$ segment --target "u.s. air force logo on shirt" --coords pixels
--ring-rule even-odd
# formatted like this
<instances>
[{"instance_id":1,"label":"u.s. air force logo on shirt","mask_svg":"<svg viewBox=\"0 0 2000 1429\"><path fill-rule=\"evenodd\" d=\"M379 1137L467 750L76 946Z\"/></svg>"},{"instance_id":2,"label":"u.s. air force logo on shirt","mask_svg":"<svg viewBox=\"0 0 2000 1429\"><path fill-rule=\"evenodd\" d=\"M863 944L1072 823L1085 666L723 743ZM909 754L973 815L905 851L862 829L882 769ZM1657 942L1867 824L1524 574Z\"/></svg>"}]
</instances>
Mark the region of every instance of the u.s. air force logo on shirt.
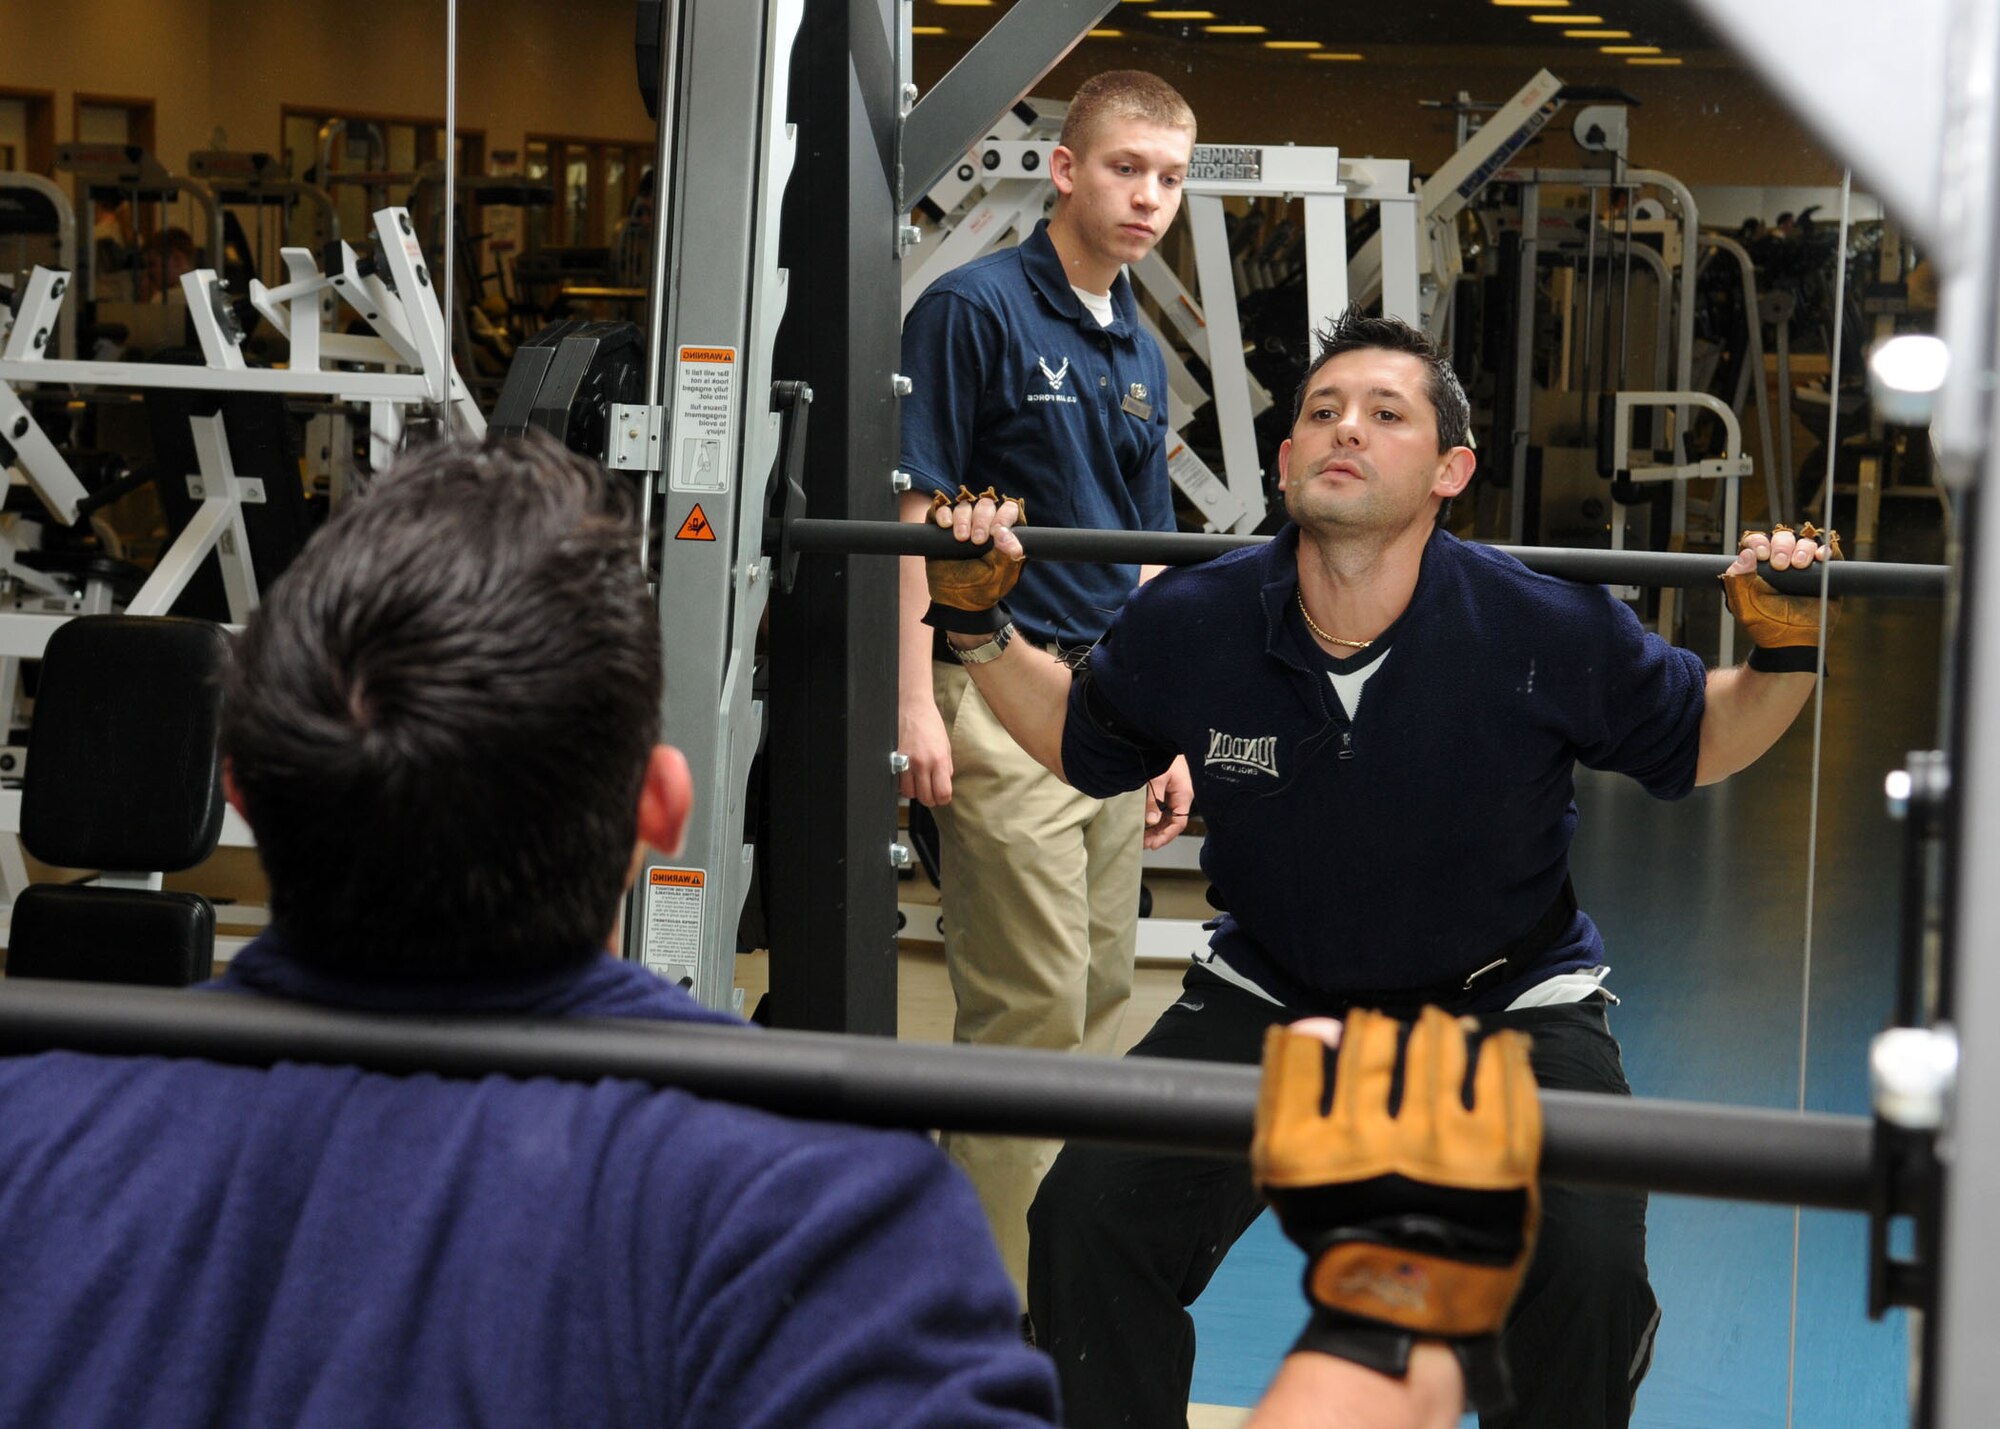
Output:
<instances>
[{"instance_id":1,"label":"u.s. air force logo on shirt","mask_svg":"<svg viewBox=\"0 0 2000 1429\"><path fill-rule=\"evenodd\" d=\"M1060 365L1052 368L1047 358L1039 355L1036 360L1039 371L1046 384L1046 389L1029 393L1025 399L1029 402L1055 402L1075 405L1078 399L1074 394L1065 392L1064 388L1070 372L1069 358L1061 358Z\"/></svg>"},{"instance_id":2,"label":"u.s. air force logo on shirt","mask_svg":"<svg viewBox=\"0 0 2000 1429\"><path fill-rule=\"evenodd\" d=\"M1211 728L1203 767L1209 769L1276 777L1279 773L1275 757L1276 735L1251 736L1233 735Z\"/></svg>"}]
</instances>

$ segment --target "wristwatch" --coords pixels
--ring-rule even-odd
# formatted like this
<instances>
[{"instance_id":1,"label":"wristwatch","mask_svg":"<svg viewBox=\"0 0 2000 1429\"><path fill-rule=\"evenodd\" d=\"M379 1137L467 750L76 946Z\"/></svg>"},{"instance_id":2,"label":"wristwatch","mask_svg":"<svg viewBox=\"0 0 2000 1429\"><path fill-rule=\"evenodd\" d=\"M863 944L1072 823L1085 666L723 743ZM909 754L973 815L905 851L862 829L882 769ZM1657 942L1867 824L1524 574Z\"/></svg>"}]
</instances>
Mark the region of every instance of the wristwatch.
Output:
<instances>
[{"instance_id":1,"label":"wristwatch","mask_svg":"<svg viewBox=\"0 0 2000 1429\"><path fill-rule=\"evenodd\" d=\"M1010 622L990 634L988 638L977 645L967 648L949 645L955 656L964 665L978 665L988 663L999 658L1016 633L1016 627Z\"/></svg>"}]
</instances>

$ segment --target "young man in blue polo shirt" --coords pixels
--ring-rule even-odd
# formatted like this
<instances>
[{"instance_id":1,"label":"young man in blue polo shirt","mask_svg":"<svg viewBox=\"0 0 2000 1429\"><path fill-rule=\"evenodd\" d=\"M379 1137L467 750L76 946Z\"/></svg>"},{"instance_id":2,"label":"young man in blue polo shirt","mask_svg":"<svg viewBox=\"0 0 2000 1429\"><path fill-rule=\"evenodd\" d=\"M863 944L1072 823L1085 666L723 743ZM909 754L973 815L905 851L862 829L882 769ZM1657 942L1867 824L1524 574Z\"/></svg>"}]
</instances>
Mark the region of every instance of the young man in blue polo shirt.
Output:
<instances>
[{"instance_id":1,"label":"young man in blue polo shirt","mask_svg":"<svg viewBox=\"0 0 2000 1429\"><path fill-rule=\"evenodd\" d=\"M1165 362L1140 321L1125 266L1149 253L1176 217L1195 135L1194 115L1174 88L1150 73L1099 74L1078 89L1048 167L1057 197L1053 215L1021 243L945 274L916 302L904 327L902 365L915 387L902 406L901 464L914 480L901 505L904 519L923 519L935 494L995 487L1024 497L1037 522L1064 526L1166 531L1175 526L1166 459L1167 399ZM910 760L901 792L935 810L942 844L945 955L956 1002L955 1041L1109 1053L1130 995L1144 836L1154 846L1171 836L1160 809L1187 809L1185 765L1166 769L1149 804L1131 790L1102 801L1066 786L1022 753L921 619L927 600L922 562L904 562L898 747ZM1143 574L1135 565L1036 566L1022 580L1014 608L1023 640L1047 650L1090 647ZM1056 1148L1049 1142L950 1135L943 1145L975 1183L1016 1286L1025 1287L1028 1206Z\"/></svg>"},{"instance_id":2,"label":"young man in blue polo shirt","mask_svg":"<svg viewBox=\"0 0 2000 1429\"><path fill-rule=\"evenodd\" d=\"M988 702L1031 755L1087 793L1133 787L1185 753L1208 832L1201 861L1220 910L1211 942L1137 1055L1253 1061L1265 1027L1301 1013L1433 1003L1533 1033L1535 1068L1545 1086L1623 1093L1627 1088L1607 1022L1602 939L1571 893L1565 857L1575 825L1573 766L1622 771L1665 799L1747 767L1787 729L1812 690L1821 615L1816 603L1780 597L1754 575L1759 556L1781 568L1839 554L1811 532L1748 533L1725 579L1732 605L1758 645L1746 667L1715 671L1649 633L1605 589L1550 579L1439 529L1440 512L1472 476L1466 397L1437 349L1402 322L1349 315L1326 332L1278 459L1291 523L1267 545L1163 576L1135 597L1077 672L936 610ZM1260 1207L1243 1170L1214 1161L1072 1146L1056 1161L1031 1212L1030 1304L1037 1342L1056 1358L1072 1425L1182 1426L1194 1350L1189 1305ZM1487 1423L1587 1429L1626 1424L1658 1316L1644 1266L1644 1197L1550 1189L1542 1242L1506 1333L1521 1409ZM998 562L1019 558L1015 505L978 501L938 515L965 539L992 537Z\"/></svg>"}]
</instances>

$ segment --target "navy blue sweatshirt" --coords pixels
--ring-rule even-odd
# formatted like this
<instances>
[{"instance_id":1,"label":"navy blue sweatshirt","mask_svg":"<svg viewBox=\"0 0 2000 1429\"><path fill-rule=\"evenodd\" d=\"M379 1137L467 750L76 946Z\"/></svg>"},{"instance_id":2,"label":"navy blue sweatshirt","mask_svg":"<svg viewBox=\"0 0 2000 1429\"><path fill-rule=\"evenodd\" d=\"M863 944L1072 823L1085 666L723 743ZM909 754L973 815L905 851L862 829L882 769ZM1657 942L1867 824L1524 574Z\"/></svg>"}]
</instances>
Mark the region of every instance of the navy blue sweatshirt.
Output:
<instances>
[{"instance_id":1,"label":"navy blue sweatshirt","mask_svg":"<svg viewBox=\"0 0 2000 1429\"><path fill-rule=\"evenodd\" d=\"M1383 639L1389 646L1351 722L1296 622L1298 528L1288 524L1270 543L1160 576L1134 594L1072 688L1062 754L1067 779L1097 798L1135 787L1185 752L1207 831L1201 861L1222 914L1210 940L1216 956L1288 1005L1338 1004L1351 997L1457 984L1536 926L1562 893L1577 812L1572 796L1574 764L1630 774L1657 797L1679 798L1693 788L1706 679L1700 658L1650 635L1606 589L1537 575L1507 555L1436 532L1427 545L1412 602ZM1478 989L1464 1010L1503 1008L1539 980L1602 962L1602 939L1581 911L1520 972Z\"/></svg>"},{"instance_id":2,"label":"navy blue sweatshirt","mask_svg":"<svg viewBox=\"0 0 2000 1429\"><path fill-rule=\"evenodd\" d=\"M402 1078L291 1064L265 1071L193 1062L51 1054L0 1061L0 1424L81 1426L362 1425L1021 1426L1053 1423L1056 1393L1047 1361L1020 1343L1015 1300L969 1187L923 1136L805 1123L630 1083ZM590 954L554 976L469 991L346 984L306 970L269 934L237 957L217 990L363 1007L726 1021L637 966Z\"/></svg>"}]
</instances>

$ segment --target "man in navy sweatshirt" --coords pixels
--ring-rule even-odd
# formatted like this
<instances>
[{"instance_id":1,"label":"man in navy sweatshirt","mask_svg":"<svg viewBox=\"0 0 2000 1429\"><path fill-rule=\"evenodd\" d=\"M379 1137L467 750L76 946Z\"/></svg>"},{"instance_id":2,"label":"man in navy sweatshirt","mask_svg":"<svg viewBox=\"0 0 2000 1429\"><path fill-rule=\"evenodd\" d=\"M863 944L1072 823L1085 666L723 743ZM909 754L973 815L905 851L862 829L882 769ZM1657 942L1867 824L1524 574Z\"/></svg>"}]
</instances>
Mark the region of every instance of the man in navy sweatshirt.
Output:
<instances>
[{"instance_id":1,"label":"man in navy sweatshirt","mask_svg":"<svg viewBox=\"0 0 2000 1429\"><path fill-rule=\"evenodd\" d=\"M1749 765L1787 729L1813 689L1821 630L1817 603L1781 597L1754 574L1760 556L1783 569L1839 554L1811 530L1746 533L1724 585L1757 647L1746 666L1715 671L1651 634L1606 590L1545 577L1441 530L1441 510L1471 479L1467 401L1447 362L1422 334L1397 321L1349 314L1325 331L1278 456L1290 523L1266 545L1162 576L1138 591L1078 671L1014 641L998 601L1022 552L1012 501L964 501L937 514L962 539L994 542L984 562L932 562L932 613L991 707L1028 753L1086 794L1138 787L1185 754L1207 829L1201 861L1220 915L1175 1004L1134 1054L1250 1063L1270 1024L1362 1006L1407 1011L1428 1003L1530 1033L1542 1085L1622 1094L1628 1090L1608 1023L1603 941L1569 888L1575 765L1625 772L1658 797L1677 798ZM1200 1158L1070 1145L1049 1174L1030 1214L1030 1311L1037 1343L1056 1358L1072 1426L1182 1426L1194 1351L1189 1305L1261 1207L1243 1167ZM1644 1197L1553 1189L1545 1196L1542 1240L1505 1336L1520 1408L1486 1424L1589 1429L1626 1424L1659 1316L1644 1263Z\"/></svg>"},{"instance_id":2,"label":"man in navy sweatshirt","mask_svg":"<svg viewBox=\"0 0 2000 1429\"><path fill-rule=\"evenodd\" d=\"M326 1066L228 1067L197 1062L53 1054L0 1061L0 1424L57 1426L667 1425L706 1426L1044 1426L1057 1417L1049 1362L1020 1342L1018 1305L970 1188L924 1136L803 1123L640 1084L391 1077ZM225 688L226 793L254 829L271 888L272 925L213 986L218 993L403 1012L728 1020L604 947L641 844L676 848L691 796L685 760L657 741L661 639L627 506L592 464L540 442L421 452L385 472L309 546L240 637Z\"/></svg>"}]
</instances>

